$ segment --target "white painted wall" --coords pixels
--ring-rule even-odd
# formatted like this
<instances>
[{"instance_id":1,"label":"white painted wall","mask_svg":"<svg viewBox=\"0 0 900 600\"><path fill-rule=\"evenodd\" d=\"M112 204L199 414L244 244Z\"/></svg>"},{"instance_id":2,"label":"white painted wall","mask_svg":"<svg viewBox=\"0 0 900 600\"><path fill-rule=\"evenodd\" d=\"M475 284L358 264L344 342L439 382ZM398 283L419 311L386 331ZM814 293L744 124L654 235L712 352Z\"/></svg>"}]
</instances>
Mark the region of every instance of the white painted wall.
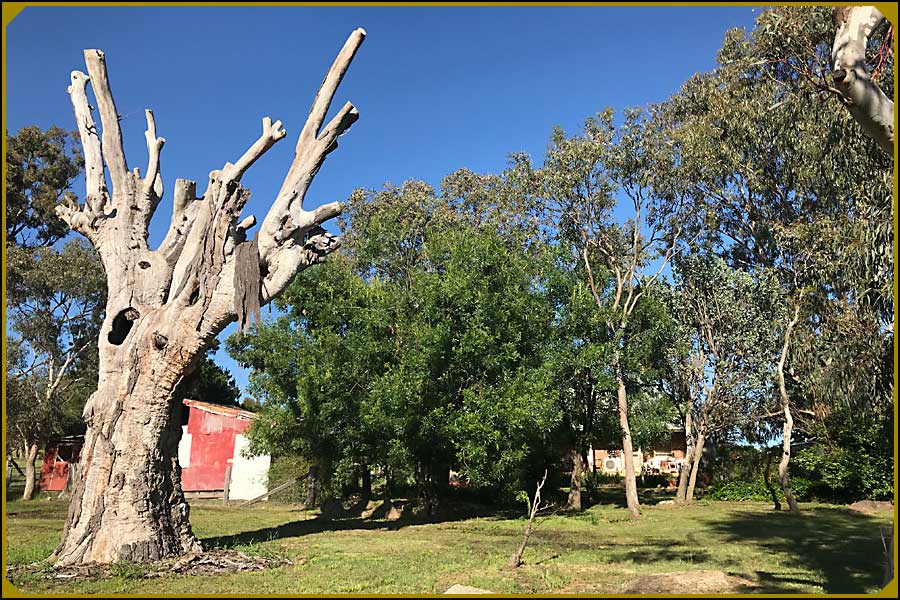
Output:
<instances>
[{"instance_id":1,"label":"white painted wall","mask_svg":"<svg viewBox=\"0 0 900 600\"><path fill-rule=\"evenodd\" d=\"M178 451L178 460L182 469L190 467L190 458L192 438L192 434L187 433L187 426L182 426L182 436L179 442Z\"/></svg>"},{"instance_id":2,"label":"white painted wall","mask_svg":"<svg viewBox=\"0 0 900 600\"><path fill-rule=\"evenodd\" d=\"M242 450L248 446L249 442L242 434L238 434L235 439L234 453L231 462L232 469L229 495L230 499L251 499L261 495L268 491L267 484L268 471L271 461L271 457L267 455L248 459L242 456Z\"/></svg>"}]
</instances>

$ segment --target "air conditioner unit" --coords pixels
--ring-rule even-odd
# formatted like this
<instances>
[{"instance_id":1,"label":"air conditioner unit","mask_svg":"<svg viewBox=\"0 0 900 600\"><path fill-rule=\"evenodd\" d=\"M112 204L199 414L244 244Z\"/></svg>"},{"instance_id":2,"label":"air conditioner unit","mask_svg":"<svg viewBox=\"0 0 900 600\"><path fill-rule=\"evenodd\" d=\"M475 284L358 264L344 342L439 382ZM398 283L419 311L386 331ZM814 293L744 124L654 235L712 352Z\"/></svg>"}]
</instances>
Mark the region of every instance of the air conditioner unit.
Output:
<instances>
[{"instance_id":1,"label":"air conditioner unit","mask_svg":"<svg viewBox=\"0 0 900 600\"><path fill-rule=\"evenodd\" d=\"M623 470L622 468L621 457L607 457L603 462L603 472L609 474L616 474Z\"/></svg>"}]
</instances>

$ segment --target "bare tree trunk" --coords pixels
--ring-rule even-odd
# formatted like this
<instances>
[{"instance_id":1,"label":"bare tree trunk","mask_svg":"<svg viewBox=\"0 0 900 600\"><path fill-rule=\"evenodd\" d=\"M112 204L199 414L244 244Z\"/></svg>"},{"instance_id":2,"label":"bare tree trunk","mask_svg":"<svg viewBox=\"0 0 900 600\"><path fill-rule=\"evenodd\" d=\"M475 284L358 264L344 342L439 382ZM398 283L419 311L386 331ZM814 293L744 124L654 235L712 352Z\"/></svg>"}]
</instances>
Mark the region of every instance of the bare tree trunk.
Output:
<instances>
[{"instance_id":1,"label":"bare tree trunk","mask_svg":"<svg viewBox=\"0 0 900 600\"><path fill-rule=\"evenodd\" d=\"M282 292L299 270L320 262L338 246L336 238L326 233L320 224L340 213L340 203L329 203L311 211L303 210L304 195L327 155L337 147L337 139L359 118L356 109L348 102L329 123L324 122L333 96L366 33L360 28L351 34L321 85L298 140L294 160L254 240L247 241L247 232L256 222L256 217L240 215L250 195L239 181L252 164L286 135L280 123L264 117L261 136L238 160L210 173L206 192L198 198L195 182L176 179L172 220L164 240L155 251L148 246L148 225L164 194L159 161L165 139L157 137L154 113L146 110L148 163L145 176L127 166L104 54L98 50L84 51L88 74L73 70L69 90L85 156L86 197L83 207L72 201L56 207L57 215L92 242L103 264L108 284L107 304L99 341L100 370L97 391L89 398L83 413L87 429L63 537L51 560L59 566L124 560L143 561L202 551L188 520L189 508L182 493L177 455L181 406L175 395L207 347L228 324L237 320L242 333L261 308ZM90 81L102 124L102 141L86 94ZM104 164L108 172L112 190L107 189Z\"/></svg>"},{"instance_id":2,"label":"bare tree trunk","mask_svg":"<svg viewBox=\"0 0 900 600\"><path fill-rule=\"evenodd\" d=\"M676 496L676 502L681 503L686 502L687 496L688 480L691 474L694 448L694 444L692 428L692 413L690 409L686 412L684 423L685 422L686 445L685 458L679 477L678 489Z\"/></svg>"},{"instance_id":3,"label":"bare tree trunk","mask_svg":"<svg viewBox=\"0 0 900 600\"><path fill-rule=\"evenodd\" d=\"M793 495L790 484L788 471L791 454L791 444L793 425L793 419L790 408L790 401L786 388L784 370L789 348L790 340L793 329L799 320L799 304L795 304L793 316L785 331L783 346L777 369L779 388L784 416L782 454L779 466L779 480L791 513L799 513L800 509Z\"/></svg>"},{"instance_id":4,"label":"bare tree trunk","mask_svg":"<svg viewBox=\"0 0 900 600\"><path fill-rule=\"evenodd\" d=\"M547 475L546 469L542 481L538 484L530 509L529 521L528 521L522 542L517 550L512 556L508 564L509 568L518 568L522 563L522 557L530 537L533 531L533 522L536 515L540 509L541 495L541 490L546 481Z\"/></svg>"},{"instance_id":5,"label":"bare tree trunk","mask_svg":"<svg viewBox=\"0 0 900 600\"><path fill-rule=\"evenodd\" d=\"M60 493L57 498L59 500L66 499L70 499L74 491L75 482L79 479L78 474L78 463L72 463L68 464L67 471L67 478L65 487Z\"/></svg>"},{"instance_id":6,"label":"bare tree trunk","mask_svg":"<svg viewBox=\"0 0 900 600\"><path fill-rule=\"evenodd\" d=\"M582 511L582 487L584 470L582 456L576 447L571 450L571 456L573 463L572 471L570 481L570 490L568 496L567 509Z\"/></svg>"},{"instance_id":7,"label":"bare tree trunk","mask_svg":"<svg viewBox=\"0 0 900 600\"><path fill-rule=\"evenodd\" d=\"M305 506L308 509L312 509L317 505L318 499L319 475L319 466L311 466L308 473Z\"/></svg>"},{"instance_id":8,"label":"bare tree trunk","mask_svg":"<svg viewBox=\"0 0 900 600\"><path fill-rule=\"evenodd\" d=\"M620 425L622 432L623 457L625 472L625 482L627 507L634 517L640 517L639 501L637 491L634 457L628 414L627 395L624 380L621 374L620 368L617 364L618 382L618 406Z\"/></svg>"},{"instance_id":9,"label":"bare tree trunk","mask_svg":"<svg viewBox=\"0 0 900 600\"><path fill-rule=\"evenodd\" d=\"M32 499L36 485L36 475L35 462L39 448L38 443L26 443L24 448L25 452L25 486L21 500L28 501Z\"/></svg>"},{"instance_id":10,"label":"bare tree trunk","mask_svg":"<svg viewBox=\"0 0 900 600\"><path fill-rule=\"evenodd\" d=\"M698 432L697 438L694 449L693 463L691 466L690 478L686 495L685 502L689 504L693 501L697 478L705 444L705 437L703 433Z\"/></svg>"},{"instance_id":11,"label":"bare tree trunk","mask_svg":"<svg viewBox=\"0 0 900 600\"><path fill-rule=\"evenodd\" d=\"M837 29L832 49L833 77L843 103L865 132L877 142L886 153L893 155L894 137L894 104L871 78L866 69L865 50L870 36L875 28L884 18L881 12L873 6L837 6L832 15Z\"/></svg>"}]
</instances>

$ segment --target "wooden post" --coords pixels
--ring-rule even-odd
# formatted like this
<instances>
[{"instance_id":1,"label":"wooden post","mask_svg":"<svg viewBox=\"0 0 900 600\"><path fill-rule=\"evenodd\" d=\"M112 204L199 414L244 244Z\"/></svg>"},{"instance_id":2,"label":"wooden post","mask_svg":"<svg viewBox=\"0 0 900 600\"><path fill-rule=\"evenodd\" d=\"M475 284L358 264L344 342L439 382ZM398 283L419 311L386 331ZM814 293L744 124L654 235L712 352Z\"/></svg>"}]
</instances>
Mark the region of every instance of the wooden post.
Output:
<instances>
[{"instance_id":1,"label":"wooden post","mask_svg":"<svg viewBox=\"0 0 900 600\"><path fill-rule=\"evenodd\" d=\"M232 465L227 465L225 473L224 491L223 500L225 505L227 505L229 501L230 483L231 476L232 472Z\"/></svg>"}]
</instances>

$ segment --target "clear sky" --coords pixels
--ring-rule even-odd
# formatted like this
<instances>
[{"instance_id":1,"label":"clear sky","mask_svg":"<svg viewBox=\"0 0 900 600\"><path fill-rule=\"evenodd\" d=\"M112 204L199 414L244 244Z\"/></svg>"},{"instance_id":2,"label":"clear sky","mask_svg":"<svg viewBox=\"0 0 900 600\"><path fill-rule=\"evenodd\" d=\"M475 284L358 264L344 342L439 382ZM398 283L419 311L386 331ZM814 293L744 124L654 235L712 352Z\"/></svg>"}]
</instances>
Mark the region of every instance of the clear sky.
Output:
<instances>
[{"instance_id":1,"label":"clear sky","mask_svg":"<svg viewBox=\"0 0 900 600\"><path fill-rule=\"evenodd\" d=\"M574 134L586 118L609 106L617 110L663 101L694 73L712 68L725 32L732 27L750 28L761 9L748 6L717 7L451 7L27 7L6 30L5 126L10 133L26 125L75 127L67 89L71 70L85 70L82 49L101 48L106 54L111 86L119 110L129 167L146 168L144 107L154 110L159 135L168 140L162 154L162 174L168 191L151 226L151 245L160 242L168 225L174 178L196 179L202 193L209 172L237 159L258 136L264 115L282 120L289 135L256 164L242 180L254 193L245 211L261 221L291 161L295 142L319 83L350 32L360 26L369 33L336 95L332 113L348 99L358 107L361 117L328 158L307 195L307 208L347 198L355 187L378 188L418 178L437 185L442 177L463 166L479 173L503 170L509 152L526 151L540 161L554 124ZM243 389L248 375L221 350L216 361L231 371ZM76 181L74 191L83 196L83 181Z\"/></svg>"}]
</instances>

